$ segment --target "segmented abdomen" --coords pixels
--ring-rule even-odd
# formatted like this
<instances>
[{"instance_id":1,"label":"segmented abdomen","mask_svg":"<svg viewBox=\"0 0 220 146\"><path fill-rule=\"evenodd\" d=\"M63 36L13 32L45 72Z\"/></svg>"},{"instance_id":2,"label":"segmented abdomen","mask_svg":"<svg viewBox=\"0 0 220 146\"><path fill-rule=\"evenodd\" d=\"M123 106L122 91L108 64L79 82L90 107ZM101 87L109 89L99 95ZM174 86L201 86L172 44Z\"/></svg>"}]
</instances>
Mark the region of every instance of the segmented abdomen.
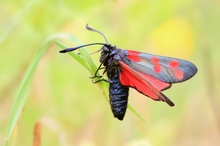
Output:
<instances>
[{"instance_id":1,"label":"segmented abdomen","mask_svg":"<svg viewBox=\"0 0 220 146\"><path fill-rule=\"evenodd\" d=\"M119 79L119 71L117 70L115 70L115 73L109 78L111 81L109 88L109 92L110 102L111 108L114 115L114 117L118 118L119 120L123 120L124 116L126 112L128 99L128 95L129 87L124 86L120 84Z\"/></svg>"}]
</instances>

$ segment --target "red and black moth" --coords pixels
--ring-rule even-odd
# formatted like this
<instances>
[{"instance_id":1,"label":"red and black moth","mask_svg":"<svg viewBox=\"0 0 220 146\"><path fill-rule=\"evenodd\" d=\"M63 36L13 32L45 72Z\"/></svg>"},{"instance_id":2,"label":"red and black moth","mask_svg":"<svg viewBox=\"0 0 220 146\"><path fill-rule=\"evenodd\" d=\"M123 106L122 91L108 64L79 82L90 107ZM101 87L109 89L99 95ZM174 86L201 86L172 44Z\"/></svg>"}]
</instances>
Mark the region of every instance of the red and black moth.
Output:
<instances>
[{"instance_id":1,"label":"red and black moth","mask_svg":"<svg viewBox=\"0 0 220 146\"><path fill-rule=\"evenodd\" d=\"M101 32L90 27L86 24L86 29L90 31L96 32L103 36L106 42L107 43L92 43L72 48L68 48L59 52L64 53L72 51L86 46L97 45L102 45L102 48L97 51L101 51L100 64L95 74L91 79L98 78L100 79L94 83L101 81L105 81L109 83L109 95L111 108L115 118L118 118L119 120L123 120L127 107L128 97L129 91L129 87L131 87L143 94L154 100L166 102L170 106L174 106L173 102L160 91L162 91L171 87L172 83L177 83L182 82L189 79L196 74L197 68L194 64L188 61L180 59L150 54L129 50L123 50L119 48L108 43L107 39ZM96 75L100 69L104 69L104 70L101 76ZM108 79L103 79L102 77L106 72Z\"/></svg>"}]
</instances>

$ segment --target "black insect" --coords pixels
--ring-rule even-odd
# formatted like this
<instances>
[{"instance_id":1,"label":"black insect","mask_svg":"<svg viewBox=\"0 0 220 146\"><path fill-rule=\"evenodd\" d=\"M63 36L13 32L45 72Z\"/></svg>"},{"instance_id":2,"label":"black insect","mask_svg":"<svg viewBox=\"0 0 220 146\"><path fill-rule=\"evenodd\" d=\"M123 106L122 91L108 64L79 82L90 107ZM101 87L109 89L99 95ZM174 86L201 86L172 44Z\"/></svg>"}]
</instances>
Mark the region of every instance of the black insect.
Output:
<instances>
[{"instance_id":1,"label":"black insect","mask_svg":"<svg viewBox=\"0 0 220 146\"><path fill-rule=\"evenodd\" d=\"M196 66L190 62L180 59L150 54L129 50L123 50L109 44L105 36L101 32L90 27L86 24L86 29L90 31L96 32L103 36L106 43L92 43L72 48L68 48L59 52L64 53L72 51L86 46L97 45L102 45L101 49L96 52L101 51L100 64L92 79L97 78L100 79L94 83L101 81L105 81L109 83L109 95L111 108L114 116L122 121L126 112L128 100L129 87L131 87L154 100L162 101L166 102L169 106L174 106L174 104L169 98L164 95L161 91L167 89L171 87L172 83L176 83L184 81L190 78L196 74L197 70ZM104 69L104 70L101 76L97 75L99 70ZM103 79L102 77L106 72L108 79Z\"/></svg>"}]
</instances>

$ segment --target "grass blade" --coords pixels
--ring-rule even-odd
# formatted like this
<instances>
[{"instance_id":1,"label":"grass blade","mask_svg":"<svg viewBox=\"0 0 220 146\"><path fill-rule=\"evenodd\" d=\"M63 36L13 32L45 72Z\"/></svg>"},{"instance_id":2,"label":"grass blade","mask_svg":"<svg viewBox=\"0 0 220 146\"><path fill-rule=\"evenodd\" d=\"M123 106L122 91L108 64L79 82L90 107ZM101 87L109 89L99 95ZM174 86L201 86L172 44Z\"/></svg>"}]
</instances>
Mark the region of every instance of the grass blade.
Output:
<instances>
[{"instance_id":1,"label":"grass blade","mask_svg":"<svg viewBox=\"0 0 220 146\"><path fill-rule=\"evenodd\" d=\"M19 89L15 98L14 105L13 103L12 109L9 120L6 132L5 141L5 145L7 145L9 138L10 138L15 127L22 112L25 102L26 102L27 94L29 90L32 79L38 63L43 54L48 47L48 44L50 43L45 43L37 52L34 57L25 74L21 83L19 87Z\"/></svg>"}]
</instances>

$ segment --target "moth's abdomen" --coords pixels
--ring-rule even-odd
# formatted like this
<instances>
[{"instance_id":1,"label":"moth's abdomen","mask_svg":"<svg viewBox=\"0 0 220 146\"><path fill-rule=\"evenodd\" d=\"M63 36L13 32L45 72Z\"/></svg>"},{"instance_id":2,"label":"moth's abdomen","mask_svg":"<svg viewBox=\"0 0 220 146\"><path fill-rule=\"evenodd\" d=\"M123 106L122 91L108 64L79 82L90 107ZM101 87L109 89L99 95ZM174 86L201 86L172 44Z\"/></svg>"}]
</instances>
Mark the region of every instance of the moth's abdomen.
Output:
<instances>
[{"instance_id":1,"label":"moth's abdomen","mask_svg":"<svg viewBox=\"0 0 220 146\"><path fill-rule=\"evenodd\" d=\"M123 120L124 116L126 112L128 99L128 95L129 87L124 86L120 84L119 79L119 73L117 72L110 78L109 78L111 81L109 88L109 92L110 102L111 108L114 115L114 117L118 118L119 120Z\"/></svg>"}]
</instances>

